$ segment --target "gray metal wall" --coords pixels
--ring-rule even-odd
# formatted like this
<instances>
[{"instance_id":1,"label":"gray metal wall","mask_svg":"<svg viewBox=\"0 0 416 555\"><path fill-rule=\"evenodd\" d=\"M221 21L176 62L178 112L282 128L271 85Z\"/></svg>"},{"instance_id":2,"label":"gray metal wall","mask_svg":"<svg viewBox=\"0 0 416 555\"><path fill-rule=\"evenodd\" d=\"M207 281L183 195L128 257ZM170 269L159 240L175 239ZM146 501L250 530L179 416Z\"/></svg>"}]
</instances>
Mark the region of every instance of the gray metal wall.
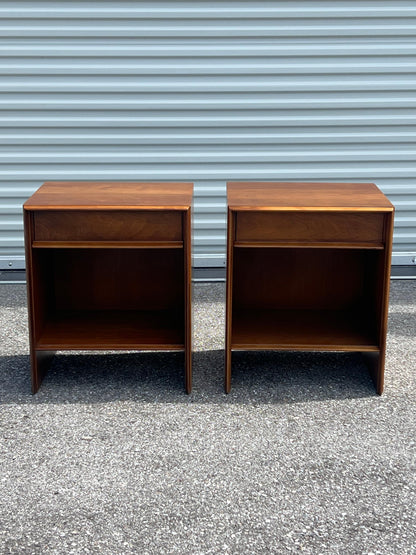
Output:
<instances>
[{"instance_id":1,"label":"gray metal wall","mask_svg":"<svg viewBox=\"0 0 416 555\"><path fill-rule=\"evenodd\" d=\"M397 206L394 263L409 264L416 253L416 1L211 2L202 0L193 2L0 2L0 267L24 267L21 204L43 181L53 179L90 180L191 180L195 181L194 262L196 266L219 266L225 264L225 183L228 179L375 181Z\"/></svg>"}]
</instances>

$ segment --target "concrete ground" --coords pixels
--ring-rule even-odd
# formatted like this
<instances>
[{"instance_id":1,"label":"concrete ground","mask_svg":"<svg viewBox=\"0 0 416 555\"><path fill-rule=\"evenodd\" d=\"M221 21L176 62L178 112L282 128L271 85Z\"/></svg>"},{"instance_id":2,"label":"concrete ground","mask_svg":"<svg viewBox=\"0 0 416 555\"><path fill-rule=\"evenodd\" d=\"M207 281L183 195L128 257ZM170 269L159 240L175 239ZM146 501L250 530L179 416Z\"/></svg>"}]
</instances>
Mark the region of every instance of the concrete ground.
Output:
<instances>
[{"instance_id":1,"label":"concrete ground","mask_svg":"<svg viewBox=\"0 0 416 555\"><path fill-rule=\"evenodd\" d=\"M416 552L416 281L393 281L391 295L385 393L378 397L359 355L326 353L239 353L234 357L232 394L225 396L223 389L224 284L194 285L194 391L189 397L184 393L182 355L165 353L59 354L36 396L30 394L26 301L24 285L0 285L0 553L33 554L226 554L237 553L408 554Z\"/></svg>"}]
</instances>

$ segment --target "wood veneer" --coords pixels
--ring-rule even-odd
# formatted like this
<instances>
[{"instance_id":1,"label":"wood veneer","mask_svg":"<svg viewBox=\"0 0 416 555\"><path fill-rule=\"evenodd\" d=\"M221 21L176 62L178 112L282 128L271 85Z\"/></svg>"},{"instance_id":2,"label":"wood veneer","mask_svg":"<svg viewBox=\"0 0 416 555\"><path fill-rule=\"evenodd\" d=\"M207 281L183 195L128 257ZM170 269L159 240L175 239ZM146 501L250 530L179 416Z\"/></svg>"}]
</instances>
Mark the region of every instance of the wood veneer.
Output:
<instances>
[{"instance_id":1,"label":"wood veneer","mask_svg":"<svg viewBox=\"0 0 416 555\"><path fill-rule=\"evenodd\" d=\"M24 212L31 360L32 392L37 392L55 350L125 350L183 350L185 354L185 390L190 393L192 385L191 343L191 208L193 185L188 183L151 183L47 182L24 205Z\"/></svg>"},{"instance_id":2,"label":"wood veneer","mask_svg":"<svg viewBox=\"0 0 416 555\"><path fill-rule=\"evenodd\" d=\"M228 182L228 213L225 390L230 392L232 350L254 350L359 351L368 354L370 372L378 394L383 392L389 285L394 207L374 184Z\"/></svg>"}]
</instances>

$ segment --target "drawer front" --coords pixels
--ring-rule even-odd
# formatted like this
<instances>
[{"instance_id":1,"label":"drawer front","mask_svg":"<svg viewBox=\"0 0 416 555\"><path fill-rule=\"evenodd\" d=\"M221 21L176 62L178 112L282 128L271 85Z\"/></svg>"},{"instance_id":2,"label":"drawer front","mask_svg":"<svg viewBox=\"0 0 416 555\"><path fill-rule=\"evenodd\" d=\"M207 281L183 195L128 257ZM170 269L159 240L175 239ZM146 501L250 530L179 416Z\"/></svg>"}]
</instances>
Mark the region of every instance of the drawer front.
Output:
<instances>
[{"instance_id":1,"label":"drawer front","mask_svg":"<svg viewBox=\"0 0 416 555\"><path fill-rule=\"evenodd\" d=\"M34 212L34 241L182 241L182 213L178 211L94 211L87 210L82 211L59 211Z\"/></svg>"},{"instance_id":2,"label":"drawer front","mask_svg":"<svg viewBox=\"0 0 416 555\"><path fill-rule=\"evenodd\" d=\"M248 242L336 242L357 243L362 242L379 243L383 241L384 214L378 213L345 213L339 212L335 213L305 212L238 212L236 219L236 240Z\"/></svg>"}]
</instances>

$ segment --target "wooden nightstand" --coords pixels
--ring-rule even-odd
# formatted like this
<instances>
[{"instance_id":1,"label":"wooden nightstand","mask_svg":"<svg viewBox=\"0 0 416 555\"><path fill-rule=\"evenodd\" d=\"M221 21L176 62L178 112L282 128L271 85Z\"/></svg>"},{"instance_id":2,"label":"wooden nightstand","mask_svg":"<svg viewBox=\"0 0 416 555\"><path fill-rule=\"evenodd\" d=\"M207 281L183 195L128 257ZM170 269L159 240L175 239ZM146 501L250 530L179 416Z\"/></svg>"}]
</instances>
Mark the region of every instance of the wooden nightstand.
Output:
<instances>
[{"instance_id":1,"label":"wooden nightstand","mask_svg":"<svg viewBox=\"0 0 416 555\"><path fill-rule=\"evenodd\" d=\"M240 350L358 351L365 353L377 393L382 394L383 387L394 207L374 184L228 182L228 221L225 391L229 393L231 386L231 351Z\"/></svg>"},{"instance_id":2,"label":"wooden nightstand","mask_svg":"<svg viewBox=\"0 0 416 555\"><path fill-rule=\"evenodd\" d=\"M30 340L32 388L34 394L38 389L55 350L185 350L185 388L189 394L192 386L191 351L191 211L193 185L189 183L141 183L47 182L24 205L24 213Z\"/></svg>"}]
</instances>

